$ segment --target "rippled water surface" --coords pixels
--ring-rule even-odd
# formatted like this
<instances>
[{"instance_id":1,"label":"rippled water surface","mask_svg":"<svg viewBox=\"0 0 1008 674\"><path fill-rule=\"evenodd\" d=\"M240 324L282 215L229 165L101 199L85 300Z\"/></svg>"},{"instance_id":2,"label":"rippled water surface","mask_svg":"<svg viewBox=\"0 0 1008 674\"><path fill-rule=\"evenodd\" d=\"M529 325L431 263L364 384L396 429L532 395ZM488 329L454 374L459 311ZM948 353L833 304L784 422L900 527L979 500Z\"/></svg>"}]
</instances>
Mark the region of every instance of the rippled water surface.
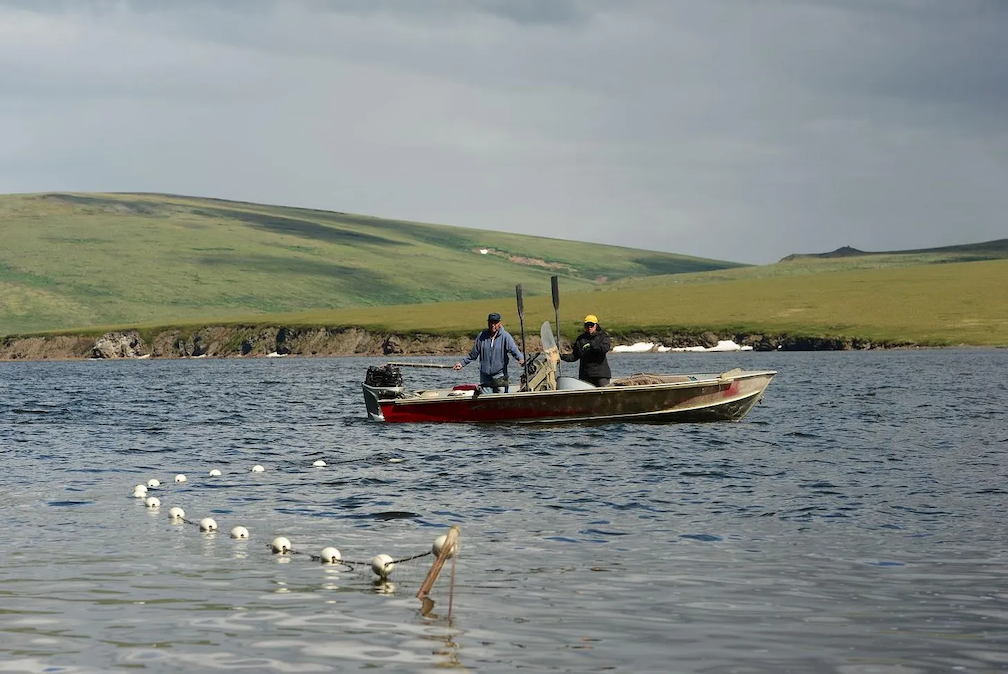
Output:
<instances>
[{"instance_id":1,"label":"rippled water surface","mask_svg":"<svg viewBox=\"0 0 1008 674\"><path fill-rule=\"evenodd\" d=\"M736 366L779 370L764 399L743 422L700 425L613 424L537 427L376 424L365 419L359 384L371 359L268 359L0 364L0 506L4 549L0 572L0 672L208 671L317 672L342 671L431 671L451 666L472 671L843 672L1006 671L1008 659L1008 351L613 355L614 372L714 372ZM324 566L310 557L333 544L351 561L367 561L380 552L399 559L422 553L453 523L462 527L462 548L452 576L450 563L434 587L434 610L424 615L415 596L433 558L400 563L388 584L375 583L369 569ZM413 384L458 383L459 372L412 369L404 373ZM167 519L170 506L183 507L190 522L213 516L221 530L212 534ZM160 479L158 510L131 496L134 484ZM299 555L273 555L267 545L277 535L288 536ZM252 531L249 541L232 541L227 532L237 524Z\"/></svg>"}]
</instances>

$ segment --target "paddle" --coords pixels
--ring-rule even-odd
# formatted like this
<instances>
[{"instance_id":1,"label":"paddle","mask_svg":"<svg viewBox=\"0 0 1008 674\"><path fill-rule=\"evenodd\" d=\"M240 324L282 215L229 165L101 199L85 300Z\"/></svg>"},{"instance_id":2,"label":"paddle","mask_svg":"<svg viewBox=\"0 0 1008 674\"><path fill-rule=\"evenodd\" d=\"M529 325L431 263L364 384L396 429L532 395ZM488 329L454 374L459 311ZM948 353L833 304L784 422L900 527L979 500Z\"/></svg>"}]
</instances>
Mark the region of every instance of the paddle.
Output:
<instances>
[{"instance_id":1,"label":"paddle","mask_svg":"<svg viewBox=\"0 0 1008 674\"><path fill-rule=\"evenodd\" d=\"M526 351L525 332L523 320L523 295L522 286L519 282L516 286L517 309L520 322L522 337L523 366L526 383L528 380L528 361L526 355ZM507 357L505 353L505 361Z\"/></svg>"},{"instance_id":2,"label":"paddle","mask_svg":"<svg viewBox=\"0 0 1008 674\"><path fill-rule=\"evenodd\" d=\"M559 348L560 342L560 327L558 309L559 311L559 299L558 276L553 275L551 278L552 299L555 313L556 337L556 343ZM559 379L561 372L560 363L557 363L557 376Z\"/></svg>"},{"instance_id":3,"label":"paddle","mask_svg":"<svg viewBox=\"0 0 1008 674\"><path fill-rule=\"evenodd\" d=\"M452 365L429 363L403 362L389 362L388 365L400 367L434 368L453 369Z\"/></svg>"}]
</instances>

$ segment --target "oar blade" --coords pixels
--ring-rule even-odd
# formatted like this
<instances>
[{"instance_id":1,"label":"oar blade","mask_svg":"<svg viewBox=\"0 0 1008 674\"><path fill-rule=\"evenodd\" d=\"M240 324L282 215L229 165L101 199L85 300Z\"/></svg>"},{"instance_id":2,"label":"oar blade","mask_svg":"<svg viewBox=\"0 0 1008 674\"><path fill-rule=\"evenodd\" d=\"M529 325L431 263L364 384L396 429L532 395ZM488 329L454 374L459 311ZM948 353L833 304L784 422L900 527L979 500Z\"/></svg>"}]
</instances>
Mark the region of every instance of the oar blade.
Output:
<instances>
[{"instance_id":1,"label":"oar blade","mask_svg":"<svg viewBox=\"0 0 1008 674\"><path fill-rule=\"evenodd\" d=\"M558 276L555 275L551 277L551 283L552 297L555 315L556 333L555 346L558 347L561 342L559 316L559 293ZM557 362L557 376L560 377L560 369L559 362ZM559 353L558 348L556 353Z\"/></svg>"},{"instance_id":2,"label":"oar blade","mask_svg":"<svg viewBox=\"0 0 1008 674\"><path fill-rule=\"evenodd\" d=\"M523 319L524 315L523 298L523 291L522 286L519 282L516 286L517 309L521 328L522 346L522 352L524 379L526 383L528 380L528 365L527 352L525 338L525 332Z\"/></svg>"}]
</instances>

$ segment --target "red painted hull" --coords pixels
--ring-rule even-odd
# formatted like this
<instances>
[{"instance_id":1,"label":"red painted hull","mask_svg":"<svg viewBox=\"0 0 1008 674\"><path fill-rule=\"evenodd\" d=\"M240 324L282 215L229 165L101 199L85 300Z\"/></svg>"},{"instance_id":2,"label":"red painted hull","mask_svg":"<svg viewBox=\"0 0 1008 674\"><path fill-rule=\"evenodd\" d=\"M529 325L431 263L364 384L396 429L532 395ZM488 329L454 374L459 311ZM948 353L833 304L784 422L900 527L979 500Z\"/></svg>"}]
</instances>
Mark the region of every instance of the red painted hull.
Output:
<instances>
[{"instance_id":1,"label":"red painted hull","mask_svg":"<svg viewBox=\"0 0 1008 674\"><path fill-rule=\"evenodd\" d=\"M388 422L519 423L545 423L590 421L699 422L742 419L759 400L776 372L770 371L736 371L719 375L698 375L690 380L673 383L651 384L570 390L485 394L474 396L450 396L445 392L428 392L414 396L367 400L369 387L365 386L365 395L370 417Z\"/></svg>"}]
</instances>

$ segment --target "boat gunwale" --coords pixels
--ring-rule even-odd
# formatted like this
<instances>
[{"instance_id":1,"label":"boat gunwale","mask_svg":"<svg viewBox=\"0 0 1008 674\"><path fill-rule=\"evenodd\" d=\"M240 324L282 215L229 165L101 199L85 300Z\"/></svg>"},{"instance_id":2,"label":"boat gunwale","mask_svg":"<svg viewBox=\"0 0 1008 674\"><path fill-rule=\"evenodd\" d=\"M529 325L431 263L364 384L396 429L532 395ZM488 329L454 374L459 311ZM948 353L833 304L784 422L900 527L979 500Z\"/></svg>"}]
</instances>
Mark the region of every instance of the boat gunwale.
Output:
<instances>
[{"instance_id":1,"label":"boat gunwale","mask_svg":"<svg viewBox=\"0 0 1008 674\"><path fill-rule=\"evenodd\" d=\"M410 396L385 400L381 402L396 405L412 405L419 404L469 401L491 395L496 400L516 398L574 394L596 394L611 391L633 391L663 388L671 389L723 384L741 380L768 376L771 380L778 372L774 370L764 370L762 371L744 371L730 377L723 378L719 375L714 375L710 378L676 382L666 382L599 387L580 389L565 389L534 391L520 391L496 393L483 393L479 396L463 395L447 395L455 389L422 389L415 391ZM425 392L445 394L425 397L420 394ZM693 375L664 375L668 376L695 376Z\"/></svg>"},{"instance_id":2,"label":"boat gunwale","mask_svg":"<svg viewBox=\"0 0 1008 674\"><path fill-rule=\"evenodd\" d=\"M763 395L764 388L729 400L706 403L679 410L673 409L667 409L635 413L624 413L616 415L600 415L538 419L518 419L514 422L523 424L542 423L593 422L597 421L604 422L623 420L641 420L649 417L668 416L679 414L683 415L745 401L750 398ZM501 423L492 421L475 423Z\"/></svg>"}]
</instances>

